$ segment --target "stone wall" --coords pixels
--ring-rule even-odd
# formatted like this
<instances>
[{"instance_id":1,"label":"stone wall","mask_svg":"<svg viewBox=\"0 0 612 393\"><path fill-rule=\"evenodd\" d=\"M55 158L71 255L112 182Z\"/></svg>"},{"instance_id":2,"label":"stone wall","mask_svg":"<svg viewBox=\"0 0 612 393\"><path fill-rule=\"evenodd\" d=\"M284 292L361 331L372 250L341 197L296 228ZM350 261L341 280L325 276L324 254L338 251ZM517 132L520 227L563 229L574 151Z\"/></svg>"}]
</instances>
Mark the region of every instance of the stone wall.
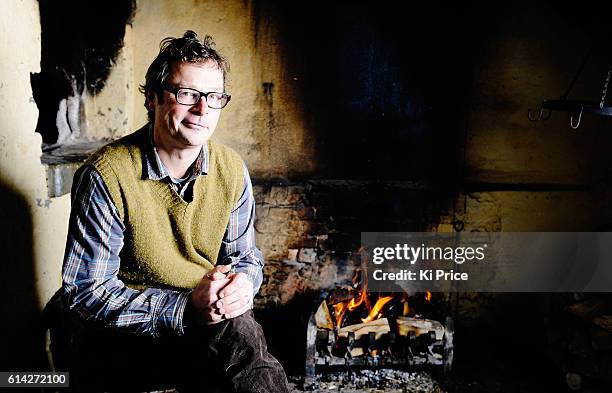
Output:
<instances>
[{"instance_id":1,"label":"stone wall","mask_svg":"<svg viewBox=\"0 0 612 393\"><path fill-rule=\"evenodd\" d=\"M606 194L601 192L527 191L454 192L428 189L417 183L405 182L325 181L294 182L280 181L273 182L255 179L254 191L257 204L255 225L258 245L266 258L265 280L256 304L261 307L288 303L296 295L330 289L334 286L350 281L354 268L360 264L360 233L367 231L453 231L453 221L459 220L464 224L464 231L493 232L590 231L605 227L612 215L604 202ZM465 317L477 319L479 314L470 308Z\"/></svg>"},{"instance_id":2,"label":"stone wall","mask_svg":"<svg viewBox=\"0 0 612 393\"><path fill-rule=\"evenodd\" d=\"M350 283L355 269L359 267L362 261L360 247L362 231L422 231L436 228L453 208L454 196L440 192L427 191L410 182L399 182L395 184L357 181L311 181L298 183L268 182L257 182L254 187L257 217L255 224L257 243L262 250L266 261L263 286L256 300L256 307L285 305L301 295L316 295L321 291L328 291L339 285Z\"/></svg>"}]
</instances>

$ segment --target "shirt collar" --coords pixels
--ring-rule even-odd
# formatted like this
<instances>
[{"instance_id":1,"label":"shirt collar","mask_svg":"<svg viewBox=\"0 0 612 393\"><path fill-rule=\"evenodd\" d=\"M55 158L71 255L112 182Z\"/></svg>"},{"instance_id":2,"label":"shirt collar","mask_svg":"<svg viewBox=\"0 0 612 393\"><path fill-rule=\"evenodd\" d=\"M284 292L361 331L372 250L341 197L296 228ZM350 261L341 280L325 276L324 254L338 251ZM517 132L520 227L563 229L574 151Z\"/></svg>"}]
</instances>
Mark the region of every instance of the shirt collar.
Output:
<instances>
[{"instance_id":1,"label":"shirt collar","mask_svg":"<svg viewBox=\"0 0 612 393\"><path fill-rule=\"evenodd\" d=\"M171 177L160 158L154 144L152 123L149 122L147 143L145 149L145 153L146 173L144 173L145 178L152 180L160 180ZM207 175L209 168L209 150L208 143L205 143L200 151L199 155L187 174L190 181L201 175Z\"/></svg>"}]
</instances>

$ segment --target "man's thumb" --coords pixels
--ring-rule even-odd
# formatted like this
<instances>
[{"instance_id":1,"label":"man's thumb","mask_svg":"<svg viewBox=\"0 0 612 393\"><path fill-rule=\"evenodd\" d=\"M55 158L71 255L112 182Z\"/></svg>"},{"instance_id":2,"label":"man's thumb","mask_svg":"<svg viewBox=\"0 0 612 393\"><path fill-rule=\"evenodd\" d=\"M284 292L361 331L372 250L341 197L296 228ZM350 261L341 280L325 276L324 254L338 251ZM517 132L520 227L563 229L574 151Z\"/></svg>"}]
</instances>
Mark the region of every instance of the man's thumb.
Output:
<instances>
[{"instance_id":1,"label":"man's thumb","mask_svg":"<svg viewBox=\"0 0 612 393\"><path fill-rule=\"evenodd\" d=\"M230 266L228 265L216 265L208 274L208 275L212 280L216 280L226 278L226 272L227 274L230 270Z\"/></svg>"}]
</instances>

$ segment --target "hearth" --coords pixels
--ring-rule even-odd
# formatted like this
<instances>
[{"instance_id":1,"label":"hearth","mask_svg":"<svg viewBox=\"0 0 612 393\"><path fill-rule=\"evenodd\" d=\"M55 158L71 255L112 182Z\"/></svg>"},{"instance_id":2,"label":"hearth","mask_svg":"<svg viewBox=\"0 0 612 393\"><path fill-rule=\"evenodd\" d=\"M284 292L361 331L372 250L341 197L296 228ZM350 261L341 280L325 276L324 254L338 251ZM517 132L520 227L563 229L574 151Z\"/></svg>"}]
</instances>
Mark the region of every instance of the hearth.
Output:
<instances>
[{"instance_id":1,"label":"hearth","mask_svg":"<svg viewBox=\"0 0 612 393\"><path fill-rule=\"evenodd\" d=\"M447 298L443 295L429 292L407 293L372 293L368 291L365 270L358 270L353 280L353 285L335 288L328 292L321 293L321 301L309 319L307 330L305 377L304 385L306 389L319 389L321 383L326 382L354 387L388 388L416 381L416 372L426 371L442 378L450 372L453 360L453 322L448 312Z\"/></svg>"}]
</instances>

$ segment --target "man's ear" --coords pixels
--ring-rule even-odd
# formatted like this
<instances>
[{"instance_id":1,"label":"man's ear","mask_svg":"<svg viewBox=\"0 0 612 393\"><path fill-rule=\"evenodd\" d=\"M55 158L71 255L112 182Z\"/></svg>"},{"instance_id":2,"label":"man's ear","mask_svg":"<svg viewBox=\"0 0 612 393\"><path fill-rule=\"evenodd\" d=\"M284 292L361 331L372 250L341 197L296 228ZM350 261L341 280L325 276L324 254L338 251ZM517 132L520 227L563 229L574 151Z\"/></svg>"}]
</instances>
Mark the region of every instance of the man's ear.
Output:
<instances>
[{"instance_id":1,"label":"man's ear","mask_svg":"<svg viewBox=\"0 0 612 393\"><path fill-rule=\"evenodd\" d=\"M155 107L155 100L157 99L156 95L153 91L149 91L146 97L146 108L150 111L154 111Z\"/></svg>"}]
</instances>

